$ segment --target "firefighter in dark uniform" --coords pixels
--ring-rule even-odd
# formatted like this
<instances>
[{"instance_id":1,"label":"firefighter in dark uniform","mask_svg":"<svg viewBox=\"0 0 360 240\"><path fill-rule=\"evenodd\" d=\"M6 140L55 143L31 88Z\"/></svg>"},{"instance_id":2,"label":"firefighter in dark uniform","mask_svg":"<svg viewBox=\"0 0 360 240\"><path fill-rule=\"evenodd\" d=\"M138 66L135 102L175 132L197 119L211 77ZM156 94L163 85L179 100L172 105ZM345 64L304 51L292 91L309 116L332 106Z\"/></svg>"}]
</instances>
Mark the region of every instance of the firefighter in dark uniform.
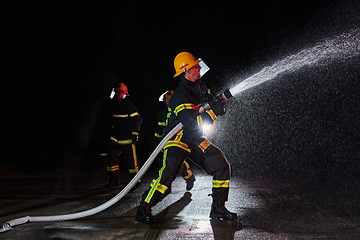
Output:
<instances>
[{"instance_id":1,"label":"firefighter in dark uniform","mask_svg":"<svg viewBox=\"0 0 360 240\"><path fill-rule=\"evenodd\" d=\"M155 129L155 133L151 144L151 152L156 148L161 141L164 135L164 128L165 128L167 124L168 106L169 100L171 99L172 95L174 92L173 90L169 90L164 93L160 96L159 101L163 101L166 105L165 109L162 110L159 114L158 119L158 123ZM184 162L181 169L180 174L186 182L186 190L190 191L193 187L195 179L195 177L192 171L188 162L184 161ZM160 170L163 164L163 149L159 155L158 154L159 170ZM168 189L168 192L171 192L171 189Z\"/></svg>"},{"instance_id":2,"label":"firefighter in dark uniform","mask_svg":"<svg viewBox=\"0 0 360 240\"><path fill-rule=\"evenodd\" d=\"M225 114L225 104L222 100L216 103L207 111L201 112L201 98L205 96L208 98L210 93L201 78L200 71L201 67L199 64L201 60L197 59L191 54L186 52L182 52L175 57L174 64L176 73L174 77L180 76L180 81L169 103L171 114L168 124L165 128L164 135L171 131L180 121L183 125L183 129L167 142L164 148L163 166L159 172L159 176L151 182L149 189L144 192L141 202L136 215L135 220L141 222L153 222L153 217L151 213L151 207L155 205L163 196L166 191L171 185L182 165L184 160L188 157L207 172L213 176L212 185L212 195L213 201L210 213L210 218L232 220L238 219L237 214L227 210L225 203L228 199L230 180L230 165L222 152L207 139L203 137L202 130L203 124L212 124L218 116Z\"/></svg>"},{"instance_id":3,"label":"firefighter in dark uniform","mask_svg":"<svg viewBox=\"0 0 360 240\"><path fill-rule=\"evenodd\" d=\"M112 121L110 133L111 132L109 147L107 154L107 165L109 177L109 182L106 187L117 187L120 185L119 164L119 160L120 154L122 154L126 162L131 177L134 177L138 171L138 164L135 144L138 138L140 127L142 120L136 107L125 97L129 96L127 86L123 83L121 83L114 88L115 96L111 102L111 107ZM135 187L138 187L140 180L139 181Z\"/></svg>"}]
</instances>

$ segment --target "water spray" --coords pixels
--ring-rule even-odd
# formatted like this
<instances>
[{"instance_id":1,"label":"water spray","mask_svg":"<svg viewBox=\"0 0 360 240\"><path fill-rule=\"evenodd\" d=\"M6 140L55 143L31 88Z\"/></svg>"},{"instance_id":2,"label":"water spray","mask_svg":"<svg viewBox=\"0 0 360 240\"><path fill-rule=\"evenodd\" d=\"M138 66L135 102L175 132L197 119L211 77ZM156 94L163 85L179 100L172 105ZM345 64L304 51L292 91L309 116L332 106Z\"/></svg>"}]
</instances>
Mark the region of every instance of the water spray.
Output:
<instances>
[{"instance_id":1,"label":"water spray","mask_svg":"<svg viewBox=\"0 0 360 240\"><path fill-rule=\"evenodd\" d=\"M319 44L312 48L305 49L298 53L290 56L270 66L263 69L259 72L241 82L235 86L226 90L221 94L202 106L201 111L209 109L211 105L216 104L216 102L224 101L248 89L270 80L275 79L279 74L287 72L288 73L294 72L305 66L318 64L325 60L327 64L336 59L345 59L349 57L360 55L360 30L356 29L332 39ZM12 227L29 222L61 221L77 219L93 215L106 209L116 203L130 191L149 168L156 157L168 140L169 140L182 129L183 126L180 122L176 127L171 130L163 139L153 152L140 170L124 189L114 197L105 203L92 209L76 213L70 214L50 216L29 216L16 219L6 222L0 230L0 233L12 229Z\"/></svg>"},{"instance_id":2,"label":"water spray","mask_svg":"<svg viewBox=\"0 0 360 240\"><path fill-rule=\"evenodd\" d=\"M310 48L306 48L298 53L289 56L281 60L276 62L272 65L264 68L262 70L239 83L235 86L229 89L229 92L234 96L248 89L256 86L270 80L274 79L281 74L288 73L292 73L298 71L303 67L308 66L325 66L336 60L341 60L356 56L360 54L360 29L354 29L335 37L335 38L326 40Z\"/></svg>"}]
</instances>

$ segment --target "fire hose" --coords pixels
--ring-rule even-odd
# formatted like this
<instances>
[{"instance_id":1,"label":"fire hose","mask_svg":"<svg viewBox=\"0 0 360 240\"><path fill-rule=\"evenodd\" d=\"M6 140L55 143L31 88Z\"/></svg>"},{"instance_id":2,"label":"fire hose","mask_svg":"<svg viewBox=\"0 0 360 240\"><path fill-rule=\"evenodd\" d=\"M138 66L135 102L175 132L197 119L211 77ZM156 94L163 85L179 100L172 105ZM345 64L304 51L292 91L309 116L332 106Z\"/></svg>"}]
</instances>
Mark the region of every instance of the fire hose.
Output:
<instances>
[{"instance_id":1,"label":"fire hose","mask_svg":"<svg viewBox=\"0 0 360 240\"><path fill-rule=\"evenodd\" d=\"M169 139L170 139L182 129L183 125L180 123L170 131L163 139L152 153L148 159L142 167L134 177L122 191L108 201L97 207L91 209L76 213L71 214L48 216L28 216L11 220L5 223L0 231L0 233L5 231L12 230L12 227L30 222L38 222L57 221L61 221L77 219L82 218L93 215L102 211L108 208L116 203L126 195L136 184L139 180L146 172L149 168L156 157Z\"/></svg>"},{"instance_id":2,"label":"fire hose","mask_svg":"<svg viewBox=\"0 0 360 240\"><path fill-rule=\"evenodd\" d=\"M0 231L0 233L13 229L12 227L30 222L38 222L61 221L70 220L82 218L90 216L100 212L108 208L116 203L124 197L135 185L146 172L149 168L154 160L166 143L169 140L182 129L183 125L180 123L174 127L162 140L149 157L148 159L142 167L134 177L128 184L124 189L111 199L99 206L91 209L76 213L60 215L48 216L28 216L11 220L5 223ZM211 104L207 104L200 108L199 112L205 111L211 107L209 106L215 102L222 101L232 96L229 90L226 90L224 94L219 95Z\"/></svg>"}]
</instances>

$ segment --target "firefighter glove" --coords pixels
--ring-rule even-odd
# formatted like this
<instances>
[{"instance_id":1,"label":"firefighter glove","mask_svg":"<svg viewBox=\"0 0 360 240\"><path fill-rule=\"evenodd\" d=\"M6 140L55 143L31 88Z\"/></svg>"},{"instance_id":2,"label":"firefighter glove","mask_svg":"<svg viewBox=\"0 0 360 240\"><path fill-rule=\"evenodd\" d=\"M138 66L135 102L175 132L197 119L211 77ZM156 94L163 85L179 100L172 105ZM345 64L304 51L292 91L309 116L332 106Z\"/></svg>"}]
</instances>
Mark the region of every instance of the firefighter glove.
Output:
<instances>
[{"instance_id":1,"label":"firefighter glove","mask_svg":"<svg viewBox=\"0 0 360 240\"><path fill-rule=\"evenodd\" d=\"M224 101L219 101L221 102L218 102L213 106L212 107L213 112L218 116L224 115L226 112L226 105Z\"/></svg>"}]
</instances>

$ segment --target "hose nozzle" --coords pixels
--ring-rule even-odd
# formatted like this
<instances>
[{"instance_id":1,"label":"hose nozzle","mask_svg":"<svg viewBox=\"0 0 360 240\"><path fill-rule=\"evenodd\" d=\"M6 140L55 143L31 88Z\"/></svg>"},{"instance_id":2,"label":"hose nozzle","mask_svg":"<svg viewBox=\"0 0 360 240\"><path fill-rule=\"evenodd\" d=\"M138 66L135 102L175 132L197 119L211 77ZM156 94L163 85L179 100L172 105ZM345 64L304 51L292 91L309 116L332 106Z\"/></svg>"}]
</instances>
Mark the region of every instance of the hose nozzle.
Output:
<instances>
[{"instance_id":1,"label":"hose nozzle","mask_svg":"<svg viewBox=\"0 0 360 240\"><path fill-rule=\"evenodd\" d=\"M221 93L218 97L217 96L215 100L216 102L220 101L223 101L232 97L233 97L229 89L228 89L222 94Z\"/></svg>"},{"instance_id":2,"label":"hose nozzle","mask_svg":"<svg viewBox=\"0 0 360 240\"><path fill-rule=\"evenodd\" d=\"M226 99L233 97L233 96L228 88L227 91L226 89L223 95L225 96L225 100Z\"/></svg>"},{"instance_id":3,"label":"hose nozzle","mask_svg":"<svg viewBox=\"0 0 360 240\"><path fill-rule=\"evenodd\" d=\"M233 97L229 89L226 89L224 93L217 96L218 97L213 97L212 100L208 99L202 103L202 105L199 110L199 112L203 112L211 108L211 106L215 105L216 103L224 101L229 98Z\"/></svg>"}]
</instances>

